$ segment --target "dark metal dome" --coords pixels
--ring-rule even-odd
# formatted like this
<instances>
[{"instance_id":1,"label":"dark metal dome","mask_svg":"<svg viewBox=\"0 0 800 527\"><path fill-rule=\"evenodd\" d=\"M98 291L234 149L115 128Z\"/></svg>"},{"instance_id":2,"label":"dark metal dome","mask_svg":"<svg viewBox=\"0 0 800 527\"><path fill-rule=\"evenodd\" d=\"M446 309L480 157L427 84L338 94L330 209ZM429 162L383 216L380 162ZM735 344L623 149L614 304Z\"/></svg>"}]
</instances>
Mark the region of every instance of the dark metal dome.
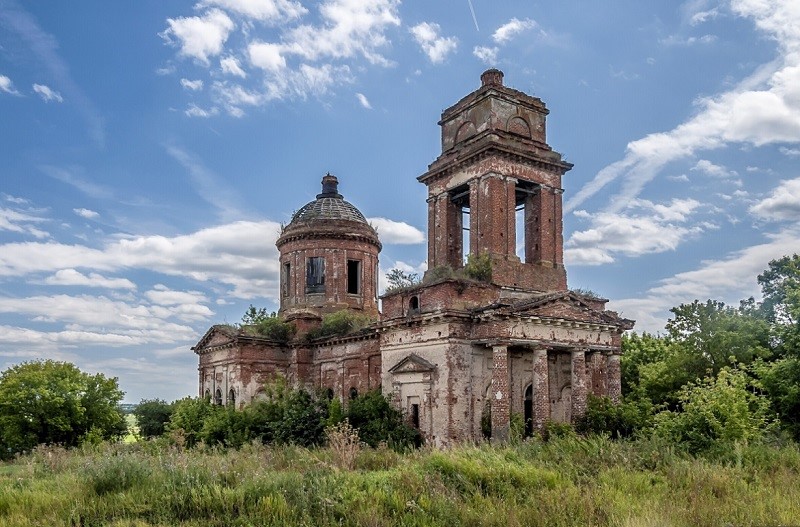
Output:
<instances>
[{"instance_id":1,"label":"dark metal dome","mask_svg":"<svg viewBox=\"0 0 800 527\"><path fill-rule=\"evenodd\" d=\"M302 222L332 220L348 220L368 224L363 214L353 205L343 199L342 195L338 193L338 179L328 173L322 180L323 193L317 195L317 199L306 204L293 215L290 225Z\"/></svg>"}]
</instances>

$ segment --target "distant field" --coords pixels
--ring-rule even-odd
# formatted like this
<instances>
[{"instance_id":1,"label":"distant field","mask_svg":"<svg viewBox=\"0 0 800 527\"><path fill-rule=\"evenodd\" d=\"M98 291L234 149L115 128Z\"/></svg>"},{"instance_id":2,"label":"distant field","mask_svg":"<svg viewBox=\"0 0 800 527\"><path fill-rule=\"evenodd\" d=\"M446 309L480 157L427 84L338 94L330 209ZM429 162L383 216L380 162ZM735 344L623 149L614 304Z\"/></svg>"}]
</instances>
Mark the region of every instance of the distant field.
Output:
<instances>
[{"instance_id":1,"label":"distant field","mask_svg":"<svg viewBox=\"0 0 800 527\"><path fill-rule=\"evenodd\" d=\"M116 444L69 452L56 448L43 448L13 464L0 465L0 525L7 527L46 525L138 527L180 525L199 527L290 525L321 526L628 526L764 526L797 525L800 514L800 453L796 445L783 447L743 446L713 461L676 454L671 448L649 442L615 443L603 438L564 438L545 443L535 441L502 448L464 446L447 451L425 450L400 455L388 450L358 450L354 470L341 469L343 458L333 450L249 445L235 452L201 448L188 452L160 443Z\"/></svg>"}]
</instances>

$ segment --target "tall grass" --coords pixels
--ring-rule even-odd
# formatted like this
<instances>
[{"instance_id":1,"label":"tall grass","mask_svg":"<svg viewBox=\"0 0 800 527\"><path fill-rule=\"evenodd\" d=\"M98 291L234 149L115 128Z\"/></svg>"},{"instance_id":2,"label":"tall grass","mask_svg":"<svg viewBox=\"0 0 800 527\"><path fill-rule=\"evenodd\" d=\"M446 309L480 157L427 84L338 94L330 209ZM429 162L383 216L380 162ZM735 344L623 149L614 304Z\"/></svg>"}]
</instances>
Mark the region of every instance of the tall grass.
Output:
<instances>
[{"instance_id":1,"label":"tall grass","mask_svg":"<svg viewBox=\"0 0 800 527\"><path fill-rule=\"evenodd\" d=\"M364 526L568 526L577 525L620 526L789 525L800 519L800 452L795 444L779 446L743 445L712 459L691 457L653 441L613 442L601 437L565 437L546 442L530 441L508 447L464 446L445 451L422 450L401 454L388 449L360 448L353 462L342 463L341 451L249 444L235 451L201 447L188 451L162 443L108 444L72 451L42 448L10 464L0 465L0 525L11 527L40 525L99 526L249 526L253 525Z\"/></svg>"}]
</instances>

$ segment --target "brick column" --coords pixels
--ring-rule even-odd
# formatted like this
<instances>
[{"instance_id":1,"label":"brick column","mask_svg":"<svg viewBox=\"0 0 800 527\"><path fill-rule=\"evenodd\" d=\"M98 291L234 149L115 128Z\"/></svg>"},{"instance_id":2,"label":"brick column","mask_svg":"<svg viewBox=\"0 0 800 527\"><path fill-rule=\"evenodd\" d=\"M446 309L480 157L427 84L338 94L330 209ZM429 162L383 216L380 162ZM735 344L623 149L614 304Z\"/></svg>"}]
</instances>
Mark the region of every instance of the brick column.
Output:
<instances>
[{"instance_id":1,"label":"brick column","mask_svg":"<svg viewBox=\"0 0 800 527\"><path fill-rule=\"evenodd\" d=\"M573 423L580 417L584 415L586 409L587 393L586 370L586 350L578 348L571 351L571 419Z\"/></svg>"},{"instance_id":2,"label":"brick column","mask_svg":"<svg viewBox=\"0 0 800 527\"><path fill-rule=\"evenodd\" d=\"M492 443L498 443L507 442L509 435L510 419L508 351L507 346L493 346L493 362L491 396L490 403L491 411Z\"/></svg>"},{"instance_id":3,"label":"brick column","mask_svg":"<svg viewBox=\"0 0 800 527\"><path fill-rule=\"evenodd\" d=\"M550 417L549 384L549 378L547 348L536 348L534 351L533 363L532 410L533 428L534 432L538 432L542 430L546 422Z\"/></svg>"},{"instance_id":4,"label":"brick column","mask_svg":"<svg viewBox=\"0 0 800 527\"><path fill-rule=\"evenodd\" d=\"M612 353L608 355L607 372L607 388L609 398L615 403L619 403L621 399L621 378L620 357L620 353Z\"/></svg>"}]
</instances>

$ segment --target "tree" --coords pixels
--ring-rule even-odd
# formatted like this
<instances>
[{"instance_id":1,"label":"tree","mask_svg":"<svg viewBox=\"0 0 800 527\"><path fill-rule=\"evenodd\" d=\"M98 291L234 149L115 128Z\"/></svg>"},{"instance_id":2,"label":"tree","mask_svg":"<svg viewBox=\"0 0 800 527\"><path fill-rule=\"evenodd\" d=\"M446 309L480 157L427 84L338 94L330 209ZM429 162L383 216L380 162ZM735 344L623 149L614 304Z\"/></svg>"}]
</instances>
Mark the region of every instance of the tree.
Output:
<instances>
[{"instance_id":1,"label":"tree","mask_svg":"<svg viewBox=\"0 0 800 527\"><path fill-rule=\"evenodd\" d=\"M758 281L761 286L764 299L762 308L767 318L772 324L772 337L776 341L779 355L800 357L800 255L795 254L769 262L769 268L758 276Z\"/></svg>"},{"instance_id":2,"label":"tree","mask_svg":"<svg viewBox=\"0 0 800 527\"><path fill-rule=\"evenodd\" d=\"M373 390L350 401L347 411L347 417L350 424L358 430L359 437L367 444L376 448L380 442L385 442L391 447L400 449L411 446L416 447L421 445L422 441L419 431L407 424L401 412L393 407L384 395L378 390Z\"/></svg>"},{"instance_id":3,"label":"tree","mask_svg":"<svg viewBox=\"0 0 800 527\"><path fill-rule=\"evenodd\" d=\"M408 287L411 287L420 283L420 277L415 273L409 273L396 268L389 270L386 276L389 285L387 291Z\"/></svg>"},{"instance_id":4,"label":"tree","mask_svg":"<svg viewBox=\"0 0 800 527\"><path fill-rule=\"evenodd\" d=\"M8 457L31 448L39 444L60 444L69 447L79 445L90 436L108 439L119 437L126 432L125 420L118 406L124 394L119 388L116 377L110 379L99 373L94 375L82 372L71 363L48 360L21 363L6 370L0 374L0 457Z\"/></svg>"},{"instance_id":5,"label":"tree","mask_svg":"<svg viewBox=\"0 0 800 527\"><path fill-rule=\"evenodd\" d=\"M173 405L162 400L158 399L147 400L143 399L133 411L139 430L140 435L146 438L155 437L163 435L173 412Z\"/></svg>"},{"instance_id":6,"label":"tree","mask_svg":"<svg viewBox=\"0 0 800 527\"><path fill-rule=\"evenodd\" d=\"M270 318L277 317L276 313L268 313L266 308L257 308L251 304L243 316L241 324L244 325L256 325Z\"/></svg>"},{"instance_id":7,"label":"tree","mask_svg":"<svg viewBox=\"0 0 800 527\"><path fill-rule=\"evenodd\" d=\"M768 322L758 315L751 300L742 302L739 309L726 306L724 303L712 300L702 303L696 300L690 304L683 304L670 310L675 316L665 325L670 338L701 358L700 364L715 374L727 366L734 366L739 363L750 364L755 358L766 358L771 355L770 344L770 330ZM693 372L700 377L704 376L705 371Z\"/></svg>"}]
</instances>

